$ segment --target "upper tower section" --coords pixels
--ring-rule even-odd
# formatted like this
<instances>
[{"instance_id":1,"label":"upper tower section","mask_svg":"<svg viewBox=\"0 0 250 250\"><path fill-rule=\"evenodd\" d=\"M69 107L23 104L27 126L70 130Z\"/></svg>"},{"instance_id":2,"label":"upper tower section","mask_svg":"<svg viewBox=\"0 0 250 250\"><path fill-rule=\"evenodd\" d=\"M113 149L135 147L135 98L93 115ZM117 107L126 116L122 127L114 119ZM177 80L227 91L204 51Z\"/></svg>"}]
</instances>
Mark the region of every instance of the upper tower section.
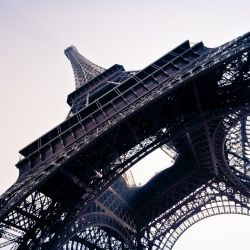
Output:
<instances>
[{"instance_id":1,"label":"upper tower section","mask_svg":"<svg viewBox=\"0 0 250 250\"><path fill-rule=\"evenodd\" d=\"M86 58L82 56L74 46L71 46L64 50L65 54L70 61L73 69L75 79L76 89L77 89L83 85L90 80L94 78L104 71L105 71L105 69L93 63Z\"/></svg>"}]
</instances>

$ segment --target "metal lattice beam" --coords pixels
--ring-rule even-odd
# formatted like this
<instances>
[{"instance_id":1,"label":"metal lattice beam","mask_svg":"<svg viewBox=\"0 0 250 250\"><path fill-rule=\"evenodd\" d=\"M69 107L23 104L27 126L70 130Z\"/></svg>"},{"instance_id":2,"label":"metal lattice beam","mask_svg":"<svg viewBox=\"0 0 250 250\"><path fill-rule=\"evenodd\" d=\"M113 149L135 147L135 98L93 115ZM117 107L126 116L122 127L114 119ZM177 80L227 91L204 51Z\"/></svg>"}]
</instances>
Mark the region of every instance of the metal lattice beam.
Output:
<instances>
[{"instance_id":1,"label":"metal lattice beam","mask_svg":"<svg viewBox=\"0 0 250 250\"><path fill-rule=\"evenodd\" d=\"M236 213L249 215L249 203L250 191L249 170L250 109L249 105L250 67L249 55L250 47L250 33L214 49L207 49L201 42L191 47L187 41L141 71L133 73L124 71L122 66L116 65L105 71L82 57L72 46L64 51L72 64L78 89L69 96L68 103L72 106L70 115L64 122L20 151L24 158L17 165L20 170L20 176L16 183L0 197L1 246L12 245L18 249L92 249L171 249L178 238L189 226L206 217L223 213ZM165 144L177 151L178 157L174 165L156 176L142 188L129 188L121 176L136 163L150 153Z\"/></svg>"}]
</instances>

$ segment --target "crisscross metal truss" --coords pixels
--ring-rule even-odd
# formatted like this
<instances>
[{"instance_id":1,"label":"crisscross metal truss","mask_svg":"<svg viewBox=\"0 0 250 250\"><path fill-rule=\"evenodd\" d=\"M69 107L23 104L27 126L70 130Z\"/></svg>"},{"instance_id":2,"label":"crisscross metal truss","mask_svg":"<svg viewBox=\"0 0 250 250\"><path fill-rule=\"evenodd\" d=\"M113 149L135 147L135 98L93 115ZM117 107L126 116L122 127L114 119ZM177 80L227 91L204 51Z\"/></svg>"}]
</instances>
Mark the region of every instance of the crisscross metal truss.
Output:
<instances>
[{"instance_id":1,"label":"crisscross metal truss","mask_svg":"<svg viewBox=\"0 0 250 250\"><path fill-rule=\"evenodd\" d=\"M88 228L87 228L76 235L70 239L70 240L63 248L63 249L68 250L75 249L73 250L84 249L88 250L95 249L108 249L106 250L112 249L117 250L126 249L130 249L127 243L124 243L122 239L120 240L112 236L112 233L110 233L110 230L106 230L109 228L103 228L96 226L92 226Z\"/></svg>"},{"instance_id":2,"label":"crisscross metal truss","mask_svg":"<svg viewBox=\"0 0 250 250\"><path fill-rule=\"evenodd\" d=\"M90 80L94 78L100 74L101 72L105 71L105 69L93 63L83 56L79 54L77 50L73 45L65 50L66 55L70 61L71 62L74 73L75 78L76 88L78 88L83 85Z\"/></svg>"},{"instance_id":3,"label":"crisscross metal truss","mask_svg":"<svg viewBox=\"0 0 250 250\"><path fill-rule=\"evenodd\" d=\"M15 250L16 245L21 245L21 242L26 238L32 237L36 236L42 238L46 233L46 224L50 224L52 219L56 224L57 219L56 219L58 212L63 217L60 206L51 199L43 194L37 191L35 191L24 200L20 205L10 212L6 218L0 223L1 237L3 238L3 242L0 243L0 248L9 245L13 245ZM37 227L39 224L39 228Z\"/></svg>"},{"instance_id":4,"label":"crisscross metal truss","mask_svg":"<svg viewBox=\"0 0 250 250\"><path fill-rule=\"evenodd\" d=\"M88 84L99 87L85 100L84 105L79 105L65 121L49 132L20 151L24 157L17 165L21 173L16 183L0 197L0 247L11 246L16 249L171 249L178 238L189 226L206 217L224 213L235 213L249 215L250 180L249 175L250 141L250 57L250 33L214 49L208 49L201 43L190 47L189 43L185 42L143 70L135 73L121 73L124 77L119 84L110 82L107 94L99 85L106 81L105 74L110 76L113 70L124 71L123 66L117 66L93 79L102 69L97 69L81 81L89 80ZM176 151L178 156L173 166L156 175L143 187L129 187L122 175L137 162L156 149L164 144ZM70 104L74 106L86 92L81 92L83 86L70 95Z\"/></svg>"},{"instance_id":5,"label":"crisscross metal truss","mask_svg":"<svg viewBox=\"0 0 250 250\"><path fill-rule=\"evenodd\" d=\"M207 217L219 214L239 214L250 215L250 202L249 197L242 195L240 191L234 189L231 185L226 182L220 181L215 178L207 183L208 184L202 186L183 200L150 223L148 227L143 231L143 235L141 241L144 249L171 249L179 237L191 226L195 223Z\"/></svg>"}]
</instances>

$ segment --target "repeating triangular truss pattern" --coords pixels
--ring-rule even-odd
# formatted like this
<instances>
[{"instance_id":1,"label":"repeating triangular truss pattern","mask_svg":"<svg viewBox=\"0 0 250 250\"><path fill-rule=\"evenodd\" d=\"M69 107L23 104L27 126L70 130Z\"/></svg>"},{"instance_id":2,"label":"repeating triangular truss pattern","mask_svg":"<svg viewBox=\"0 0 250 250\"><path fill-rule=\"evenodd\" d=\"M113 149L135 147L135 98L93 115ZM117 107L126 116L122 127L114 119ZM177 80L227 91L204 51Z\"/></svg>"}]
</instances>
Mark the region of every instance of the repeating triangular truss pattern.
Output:
<instances>
[{"instance_id":1,"label":"repeating triangular truss pattern","mask_svg":"<svg viewBox=\"0 0 250 250\"><path fill-rule=\"evenodd\" d=\"M128 73L121 65L115 65L105 71L99 70L78 80L79 88L69 95L68 103L71 107L71 115L63 122L21 150L23 158L17 165L20 171L19 179L0 198L0 248L9 247L20 250L53 249L75 250L82 249L148 250L165 249L171 250L178 239L190 226L207 217L222 214L235 214L250 215L250 34L249 33L214 49L207 48L201 43L192 46L186 41L141 71ZM155 175L148 183L141 187L129 186L124 175L133 165L158 148L165 146L177 153L173 166ZM74 54L76 50L71 47L70 51Z\"/></svg>"},{"instance_id":2,"label":"repeating triangular truss pattern","mask_svg":"<svg viewBox=\"0 0 250 250\"><path fill-rule=\"evenodd\" d=\"M64 50L65 54L70 61L71 62L75 78L76 89L77 88L78 88L97 76L104 71L105 71L105 69L93 63L79 53L75 46L71 46Z\"/></svg>"}]
</instances>

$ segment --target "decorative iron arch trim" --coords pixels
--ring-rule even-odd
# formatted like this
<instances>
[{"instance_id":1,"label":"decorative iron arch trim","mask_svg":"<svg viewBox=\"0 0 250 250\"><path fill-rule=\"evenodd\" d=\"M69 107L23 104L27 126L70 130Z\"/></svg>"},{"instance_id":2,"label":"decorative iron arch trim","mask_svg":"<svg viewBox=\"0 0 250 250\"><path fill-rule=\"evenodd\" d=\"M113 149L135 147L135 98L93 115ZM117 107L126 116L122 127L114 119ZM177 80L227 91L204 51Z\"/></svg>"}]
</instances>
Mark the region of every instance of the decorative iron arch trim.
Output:
<instances>
[{"instance_id":1,"label":"decorative iron arch trim","mask_svg":"<svg viewBox=\"0 0 250 250\"><path fill-rule=\"evenodd\" d=\"M144 236L141 240L142 245L147 249L166 249L171 250L174 245L181 235L191 226L201 220L211 216L222 214L237 214L250 215L250 199L239 192L239 190L235 190L229 182L225 182L215 179L207 185L190 195L189 199L183 201L172 211L168 211L153 222L151 223L150 228L145 229Z\"/></svg>"},{"instance_id":2,"label":"decorative iron arch trim","mask_svg":"<svg viewBox=\"0 0 250 250\"><path fill-rule=\"evenodd\" d=\"M226 158L224 147L226 139L226 137L230 130L232 128L240 121L245 118L250 114L250 105L248 104L233 112L225 117L221 121L217 126L214 133L214 151L216 156L217 162L217 166L227 177L230 180L236 185L247 193L249 193L250 189L243 183L239 174L232 170L232 168L230 167Z\"/></svg>"},{"instance_id":3,"label":"decorative iron arch trim","mask_svg":"<svg viewBox=\"0 0 250 250\"><path fill-rule=\"evenodd\" d=\"M131 250L136 249L135 243L133 239L135 238L135 237L131 231L125 227L118 221L113 217L106 214L102 212L93 212L95 213L91 213L85 214L77 220L71 228L67 228L67 230L65 230L65 235L64 233L63 238L61 238L54 244L56 249L61 249L63 245L73 237L80 232L89 227L96 226L101 226L106 227L116 232L129 246Z\"/></svg>"},{"instance_id":4,"label":"decorative iron arch trim","mask_svg":"<svg viewBox=\"0 0 250 250\"><path fill-rule=\"evenodd\" d=\"M225 210L223 211L217 210L213 211L213 209L206 209L201 211L196 214L193 215L186 220L177 228L170 234L170 236L164 245L165 247L166 243L169 243L169 241L172 245L170 248L168 247L165 248L171 250L177 241L182 235L185 232L192 226L197 223L201 221L210 217L221 215L229 214L231 215L235 214L240 215L245 215L250 216L250 208L247 213L243 213L236 208L238 208L242 210L242 207L238 206L231 206L229 205L224 207L222 206L219 208ZM173 237L174 233L178 234L178 238ZM189 225L185 224L186 221L189 221ZM231 212L226 211L228 208ZM201 215L204 217L199 217L199 215ZM236 207L235 211L232 210ZM207 212L208 213L204 215L205 212ZM184 230L182 227L184 224ZM194 220L189 220L192 219ZM179 233L178 231L179 229Z\"/></svg>"}]
</instances>

